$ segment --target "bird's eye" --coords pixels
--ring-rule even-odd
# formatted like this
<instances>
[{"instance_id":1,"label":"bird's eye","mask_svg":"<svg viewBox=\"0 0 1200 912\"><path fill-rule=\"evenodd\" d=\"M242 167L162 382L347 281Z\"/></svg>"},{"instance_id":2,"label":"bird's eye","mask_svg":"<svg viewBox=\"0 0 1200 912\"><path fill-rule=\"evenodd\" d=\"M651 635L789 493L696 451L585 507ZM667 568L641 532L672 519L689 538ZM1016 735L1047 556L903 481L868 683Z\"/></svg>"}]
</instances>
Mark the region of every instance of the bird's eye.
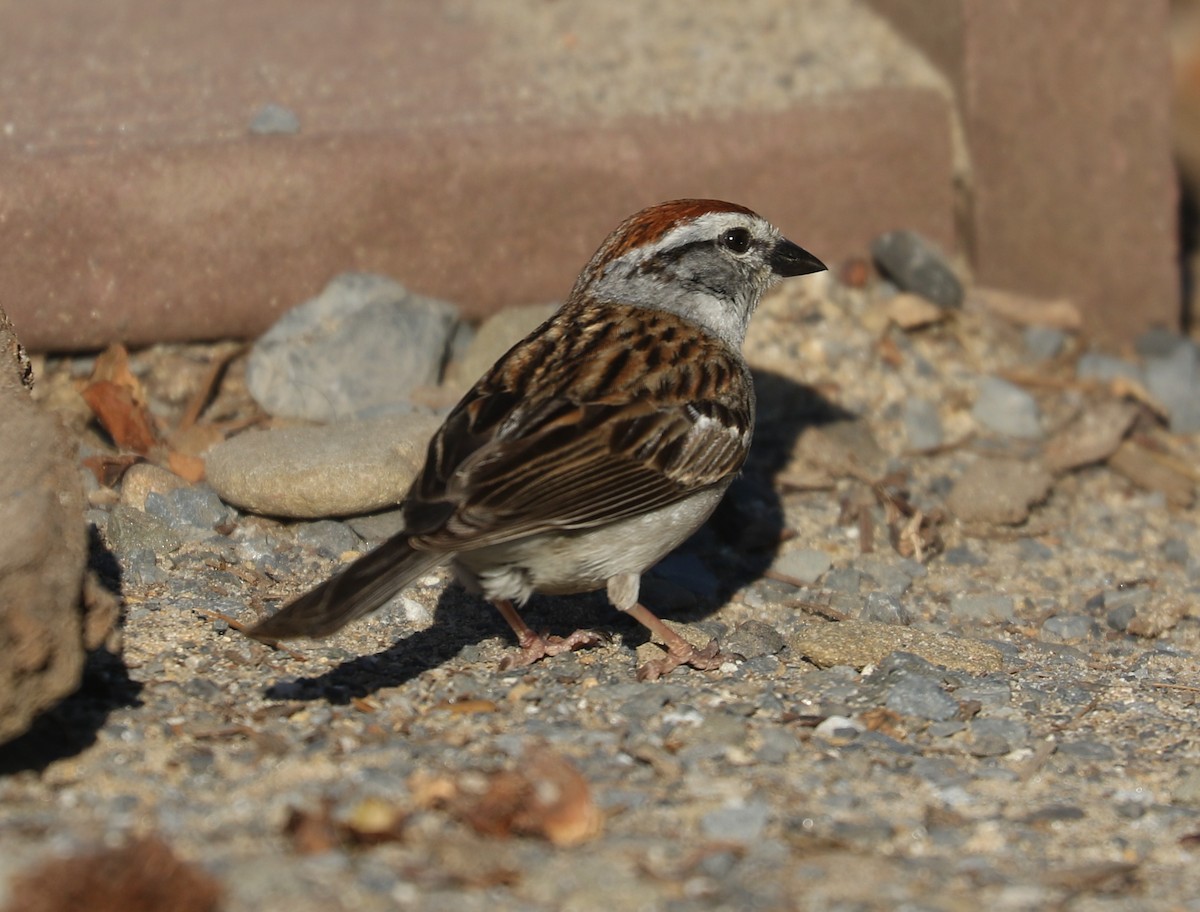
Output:
<instances>
[{"instance_id":1,"label":"bird's eye","mask_svg":"<svg viewBox=\"0 0 1200 912\"><path fill-rule=\"evenodd\" d=\"M747 229L738 227L730 229L723 233L720 238L722 245L736 254L745 254L751 245L751 234Z\"/></svg>"}]
</instances>

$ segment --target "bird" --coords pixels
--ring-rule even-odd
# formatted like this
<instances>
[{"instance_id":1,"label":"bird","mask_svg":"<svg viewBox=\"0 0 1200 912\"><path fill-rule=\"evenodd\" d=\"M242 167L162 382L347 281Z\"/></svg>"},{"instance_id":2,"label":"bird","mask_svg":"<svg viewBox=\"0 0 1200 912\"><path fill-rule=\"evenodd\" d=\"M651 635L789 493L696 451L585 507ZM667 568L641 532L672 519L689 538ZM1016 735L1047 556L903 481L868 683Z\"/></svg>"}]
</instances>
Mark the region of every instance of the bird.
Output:
<instances>
[{"instance_id":1,"label":"bird","mask_svg":"<svg viewBox=\"0 0 1200 912\"><path fill-rule=\"evenodd\" d=\"M429 443L425 461L402 502L403 530L252 628L249 635L264 641L328 635L385 604L416 579L447 560L465 589L489 599L513 630L519 647L502 661L501 668L519 667L603 640L596 632L581 629L565 637L536 633L518 613L532 594L565 595L604 589L612 606L642 623L666 648L665 655L638 668L638 679L653 680L682 665L710 671L726 661L716 641L695 648L638 600L641 575L692 535L708 518L747 459L755 421L754 386L742 349L750 318L766 290L782 279L824 271L826 265L743 205L709 199L678 199L645 208L621 222L586 263L563 306L499 359L457 403Z\"/></svg>"}]
</instances>

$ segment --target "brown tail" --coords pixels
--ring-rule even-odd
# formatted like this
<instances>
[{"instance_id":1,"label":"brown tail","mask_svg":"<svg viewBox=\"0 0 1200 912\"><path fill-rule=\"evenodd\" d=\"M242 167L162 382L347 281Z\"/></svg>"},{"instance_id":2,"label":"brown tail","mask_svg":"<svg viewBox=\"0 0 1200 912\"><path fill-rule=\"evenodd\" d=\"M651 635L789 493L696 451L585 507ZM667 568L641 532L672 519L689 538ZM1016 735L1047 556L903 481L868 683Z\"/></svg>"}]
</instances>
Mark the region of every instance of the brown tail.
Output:
<instances>
[{"instance_id":1,"label":"brown tail","mask_svg":"<svg viewBox=\"0 0 1200 912\"><path fill-rule=\"evenodd\" d=\"M379 608L423 573L443 560L445 555L416 550L409 545L407 537L402 534L394 537L295 600L274 615L261 622L249 631L250 636L262 640L328 636L347 624Z\"/></svg>"}]
</instances>

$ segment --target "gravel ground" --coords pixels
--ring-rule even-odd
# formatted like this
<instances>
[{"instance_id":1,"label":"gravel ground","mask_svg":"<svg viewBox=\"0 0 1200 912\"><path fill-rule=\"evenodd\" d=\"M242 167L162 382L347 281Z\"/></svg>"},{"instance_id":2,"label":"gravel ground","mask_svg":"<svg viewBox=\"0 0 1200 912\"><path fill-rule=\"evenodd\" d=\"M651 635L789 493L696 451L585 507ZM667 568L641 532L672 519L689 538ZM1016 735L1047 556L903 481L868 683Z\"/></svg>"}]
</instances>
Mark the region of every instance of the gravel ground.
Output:
<instances>
[{"instance_id":1,"label":"gravel ground","mask_svg":"<svg viewBox=\"0 0 1200 912\"><path fill-rule=\"evenodd\" d=\"M125 593L124 655L94 655L84 688L23 739L0 750L0 880L10 890L36 864L154 835L219 883L225 910L959 909L1200 910L1200 538L1193 498L1199 437L1166 431L1127 354L1132 378L1085 376L1076 338L1049 328L1024 331L971 302L906 332L894 325L908 301L888 285L832 279L795 283L764 301L747 346L760 394L760 426L751 463L712 522L647 582L647 600L700 639L713 635L741 658L710 674L682 668L659 682L638 683L634 667L656 647L597 597L534 600L526 617L559 634L587 625L612 635L608 644L511 672L496 671L512 637L494 611L434 572L382 612L325 641L271 650L237 632L387 534L390 517L282 522L233 510L203 484L89 481L95 562ZM217 362L230 361L200 424L222 437L263 418L244 388L245 355L231 346L162 347L135 355L132 364L164 426L176 421ZM40 363L40 395L82 435L85 457L113 452L75 400L92 363L80 359ZM1075 422L1115 404L1128 410L1105 451L1077 466L1046 455L1083 437ZM1121 441L1176 472L1165 480L1113 455Z\"/></svg>"}]
</instances>

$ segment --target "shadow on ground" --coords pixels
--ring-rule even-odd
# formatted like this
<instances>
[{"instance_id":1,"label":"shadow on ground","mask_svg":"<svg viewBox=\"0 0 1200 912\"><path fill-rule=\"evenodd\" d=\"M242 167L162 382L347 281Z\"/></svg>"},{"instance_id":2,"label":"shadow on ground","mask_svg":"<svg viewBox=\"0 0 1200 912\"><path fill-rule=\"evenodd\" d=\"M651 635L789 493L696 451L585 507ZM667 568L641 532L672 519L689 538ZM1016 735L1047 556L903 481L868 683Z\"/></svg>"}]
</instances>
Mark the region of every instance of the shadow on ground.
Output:
<instances>
[{"instance_id":1,"label":"shadow on ground","mask_svg":"<svg viewBox=\"0 0 1200 912\"><path fill-rule=\"evenodd\" d=\"M751 454L742 472L708 523L678 551L696 555L719 582L717 591L703 597L692 607L661 614L684 623L704 620L716 612L733 593L761 578L775 559L785 531L783 510L775 478L788 463L796 442L805 429L855 417L811 388L776 373L755 371L755 383L758 400L758 419ZM515 642L507 625L488 604L452 585L441 593L433 624L374 654L353 658L318 676L292 679L269 686L266 696L277 699L324 700L340 705L384 688L400 686L459 653L464 648L496 636ZM583 626L618 635L633 648L647 639L644 627L609 608L602 592L572 597L534 597L521 613L534 629L563 635Z\"/></svg>"}]
</instances>

